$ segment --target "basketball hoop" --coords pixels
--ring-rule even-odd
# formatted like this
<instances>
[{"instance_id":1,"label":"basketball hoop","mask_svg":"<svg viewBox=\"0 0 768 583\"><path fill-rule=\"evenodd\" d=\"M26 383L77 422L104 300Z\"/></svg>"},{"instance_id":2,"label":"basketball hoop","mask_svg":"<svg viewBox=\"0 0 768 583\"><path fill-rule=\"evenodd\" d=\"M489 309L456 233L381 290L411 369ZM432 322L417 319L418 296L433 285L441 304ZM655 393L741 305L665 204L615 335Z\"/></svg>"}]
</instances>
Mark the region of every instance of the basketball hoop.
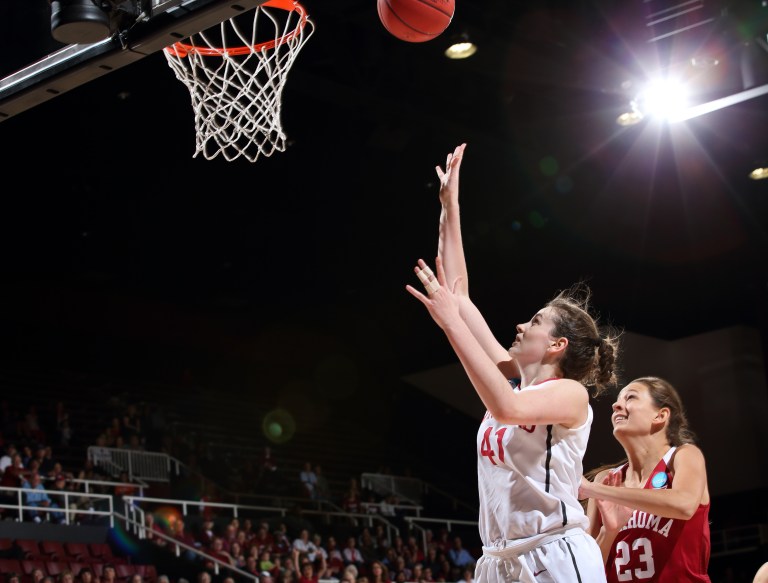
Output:
<instances>
[{"instance_id":1,"label":"basketball hoop","mask_svg":"<svg viewBox=\"0 0 768 583\"><path fill-rule=\"evenodd\" d=\"M208 161L221 154L228 162L243 156L253 163L261 155L268 157L276 151L285 151L286 140L281 121L281 98L288 73L298 53L312 33L314 26L303 7L295 0L270 0L252 10L223 21L219 26L196 34L165 48L164 53L177 78L185 84L190 91L195 119L196 143L195 157L201 153ZM257 37L269 39L257 43Z\"/></svg>"}]
</instances>

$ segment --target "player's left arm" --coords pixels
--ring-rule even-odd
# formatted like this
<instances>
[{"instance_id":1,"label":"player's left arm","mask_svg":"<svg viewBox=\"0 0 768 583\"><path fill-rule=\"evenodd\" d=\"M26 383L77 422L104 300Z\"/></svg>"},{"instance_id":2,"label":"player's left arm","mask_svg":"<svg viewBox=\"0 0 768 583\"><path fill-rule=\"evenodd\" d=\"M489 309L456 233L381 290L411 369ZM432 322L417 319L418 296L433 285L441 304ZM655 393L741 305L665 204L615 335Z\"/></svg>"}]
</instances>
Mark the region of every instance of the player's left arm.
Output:
<instances>
[{"instance_id":1,"label":"player's left arm","mask_svg":"<svg viewBox=\"0 0 768 583\"><path fill-rule=\"evenodd\" d=\"M685 444L676 451L673 460L673 485L668 489L647 489L618 487L590 482L582 483L581 491L583 495L616 503L659 516L676 519L688 520L692 517L700 505L709 501L708 495L705 459L700 449L692 444Z\"/></svg>"}]
</instances>

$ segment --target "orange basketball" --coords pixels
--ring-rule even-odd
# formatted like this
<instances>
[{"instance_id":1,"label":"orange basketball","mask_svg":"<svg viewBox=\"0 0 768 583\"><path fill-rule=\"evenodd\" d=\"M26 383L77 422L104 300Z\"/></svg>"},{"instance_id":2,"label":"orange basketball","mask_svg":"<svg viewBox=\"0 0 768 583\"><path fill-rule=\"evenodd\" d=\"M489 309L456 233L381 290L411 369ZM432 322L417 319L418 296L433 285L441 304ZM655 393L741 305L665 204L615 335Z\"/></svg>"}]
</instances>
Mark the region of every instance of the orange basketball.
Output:
<instances>
[{"instance_id":1,"label":"orange basketball","mask_svg":"<svg viewBox=\"0 0 768 583\"><path fill-rule=\"evenodd\" d=\"M448 27L454 14L455 6L455 0L377 0L379 18L387 30L398 39L409 42L425 42L438 36Z\"/></svg>"}]
</instances>

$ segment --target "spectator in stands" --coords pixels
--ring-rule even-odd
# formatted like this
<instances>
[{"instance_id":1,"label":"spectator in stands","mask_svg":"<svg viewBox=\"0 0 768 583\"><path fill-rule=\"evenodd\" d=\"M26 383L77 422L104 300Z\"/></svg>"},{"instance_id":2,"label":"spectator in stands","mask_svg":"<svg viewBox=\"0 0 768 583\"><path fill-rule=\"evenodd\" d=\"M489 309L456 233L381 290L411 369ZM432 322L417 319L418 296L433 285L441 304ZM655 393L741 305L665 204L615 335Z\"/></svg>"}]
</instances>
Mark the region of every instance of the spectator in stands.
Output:
<instances>
[{"instance_id":1,"label":"spectator in stands","mask_svg":"<svg viewBox=\"0 0 768 583\"><path fill-rule=\"evenodd\" d=\"M379 558L383 558L391 544L387 530L383 524L379 522L377 522L374 527L373 536Z\"/></svg>"},{"instance_id":2,"label":"spectator in stands","mask_svg":"<svg viewBox=\"0 0 768 583\"><path fill-rule=\"evenodd\" d=\"M412 581L412 570L406 563L405 557L399 554L396 558L395 570L398 575L402 574L404 576L404 580L408 581Z\"/></svg>"},{"instance_id":3,"label":"spectator in stands","mask_svg":"<svg viewBox=\"0 0 768 583\"><path fill-rule=\"evenodd\" d=\"M452 547L448 552L448 558L454 566L461 568L474 564L476 560L463 546L461 538L458 536L453 537L453 543Z\"/></svg>"},{"instance_id":4,"label":"spectator in stands","mask_svg":"<svg viewBox=\"0 0 768 583\"><path fill-rule=\"evenodd\" d=\"M474 574L474 566L468 566L463 569L462 576L456 583L475 583Z\"/></svg>"},{"instance_id":5,"label":"spectator in stands","mask_svg":"<svg viewBox=\"0 0 768 583\"><path fill-rule=\"evenodd\" d=\"M53 458L52 447L40 443L35 450L34 459L36 459L38 463L38 472L45 477L52 477L56 475L52 472L56 471L54 467L55 462Z\"/></svg>"},{"instance_id":6,"label":"spectator in stands","mask_svg":"<svg viewBox=\"0 0 768 583\"><path fill-rule=\"evenodd\" d=\"M316 557L317 549L316 545L310 540L309 529L303 528L300 532L298 537L292 542L292 549L298 551L307 555L310 561L314 562Z\"/></svg>"},{"instance_id":7,"label":"spectator in stands","mask_svg":"<svg viewBox=\"0 0 768 583\"><path fill-rule=\"evenodd\" d=\"M5 445L3 456L0 459L0 474L2 474L8 466L12 465L13 460L13 456L17 453L17 449L15 443L9 443Z\"/></svg>"},{"instance_id":8,"label":"spectator in stands","mask_svg":"<svg viewBox=\"0 0 768 583\"><path fill-rule=\"evenodd\" d=\"M269 526L267 523L261 522L257 528L255 534L250 543L252 548L257 547L257 555L266 550L273 552L274 539L273 535L269 532Z\"/></svg>"},{"instance_id":9,"label":"spectator in stands","mask_svg":"<svg viewBox=\"0 0 768 583\"><path fill-rule=\"evenodd\" d=\"M444 558L440 561L440 566L439 570L433 572L446 581L450 581L455 579L458 577L453 577L453 574L459 571L459 568L452 565L446 555L441 553L440 556Z\"/></svg>"},{"instance_id":10,"label":"spectator in stands","mask_svg":"<svg viewBox=\"0 0 768 583\"><path fill-rule=\"evenodd\" d=\"M204 551L209 555L215 559L229 565L233 566L235 565L235 561L231 554L224 549L224 540L220 537L215 537L211 547ZM215 568L214 562L206 559L206 568Z\"/></svg>"},{"instance_id":11,"label":"spectator in stands","mask_svg":"<svg viewBox=\"0 0 768 583\"><path fill-rule=\"evenodd\" d=\"M230 523L225 526L224 532L222 536L224 543L224 549L230 552L231 546L237 539L239 531L239 519L233 518Z\"/></svg>"},{"instance_id":12,"label":"spectator in stands","mask_svg":"<svg viewBox=\"0 0 768 583\"><path fill-rule=\"evenodd\" d=\"M78 576L80 583L97 583L97 581L91 567L87 566L81 569ZM157 582L158 583L163 583L159 576Z\"/></svg>"},{"instance_id":13,"label":"spectator in stands","mask_svg":"<svg viewBox=\"0 0 768 583\"><path fill-rule=\"evenodd\" d=\"M381 499L379 503L379 512L383 517L387 519L391 519L397 517L397 511L396 507L397 503L397 499L394 494L389 494Z\"/></svg>"},{"instance_id":14,"label":"spectator in stands","mask_svg":"<svg viewBox=\"0 0 768 583\"><path fill-rule=\"evenodd\" d=\"M355 565L351 564L344 568L341 579L341 583L356 583L359 571Z\"/></svg>"},{"instance_id":15,"label":"spectator in stands","mask_svg":"<svg viewBox=\"0 0 768 583\"><path fill-rule=\"evenodd\" d=\"M397 554L393 546L387 548L381 561L387 568L390 573L396 573Z\"/></svg>"},{"instance_id":16,"label":"spectator in stands","mask_svg":"<svg viewBox=\"0 0 768 583\"><path fill-rule=\"evenodd\" d=\"M365 563L369 563L379 558L378 551L373 537L368 527L365 527L361 532L358 543L358 547Z\"/></svg>"},{"instance_id":17,"label":"spectator in stands","mask_svg":"<svg viewBox=\"0 0 768 583\"><path fill-rule=\"evenodd\" d=\"M244 553L241 543L237 541L232 542L230 546L229 552L234 562L234 566L240 569L244 568L246 563L246 559Z\"/></svg>"},{"instance_id":18,"label":"spectator in stands","mask_svg":"<svg viewBox=\"0 0 768 583\"><path fill-rule=\"evenodd\" d=\"M353 564L360 570L364 567L365 561L363 556L358 548L357 549L356 537L351 535L347 537L346 545L342 550L342 555L346 566L347 565Z\"/></svg>"},{"instance_id":19,"label":"spectator in stands","mask_svg":"<svg viewBox=\"0 0 768 583\"><path fill-rule=\"evenodd\" d=\"M269 571L263 571L259 573L259 583L274 583L274 578L273 574Z\"/></svg>"},{"instance_id":20,"label":"spectator in stands","mask_svg":"<svg viewBox=\"0 0 768 583\"><path fill-rule=\"evenodd\" d=\"M422 562L427 569L428 567L436 578L441 570L441 561L439 553L438 555L438 550L435 544L429 544L428 546Z\"/></svg>"},{"instance_id":21,"label":"spectator in stands","mask_svg":"<svg viewBox=\"0 0 768 583\"><path fill-rule=\"evenodd\" d=\"M101 583L116 583L116 569L113 563L105 563L103 566L101 578Z\"/></svg>"},{"instance_id":22,"label":"spectator in stands","mask_svg":"<svg viewBox=\"0 0 768 583\"><path fill-rule=\"evenodd\" d=\"M259 556L256 560L256 564L258 568L258 571L267 571L271 572L274 577L277 573L276 572L276 565L272 559L271 551L265 549Z\"/></svg>"},{"instance_id":23,"label":"spectator in stands","mask_svg":"<svg viewBox=\"0 0 768 583\"><path fill-rule=\"evenodd\" d=\"M57 507L52 502L43 484L39 473L34 472L22 484L22 488L34 490L25 492L25 505L37 508ZM42 512L33 509L27 511L26 515L35 522L39 523L50 518L47 512Z\"/></svg>"},{"instance_id":24,"label":"spectator in stands","mask_svg":"<svg viewBox=\"0 0 768 583\"><path fill-rule=\"evenodd\" d=\"M50 497L52 507L66 508L70 500L74 502L74 497L70 498L66 495L73 490L67 483L66 477L63 473L55 476L49 497ZM66 523L66 516L64 512L51 512L50 517L51 521L59 523Z\"/></svg>"},{"instance_id":25,"label":"spectator in stands","mask_svg":"<svg viewBox=\"0 0 768 583\"><path fill-rule=\"evenodd\" d=\"M320 565L316 568L314 562L309 559L307 555L301 552L297 549L293 549L292 556L294 565L294 569L298 575L297 577L298 583L318 583L321 578L325 578L326 574L327 566L326 562L322 558L318 561Z\"/></svg>"},{"instance_id":26,"label":"spectator in stands","mask_svg":"<svg viewBox=\"0 0 768 583\"><path fill-rule=\"evenodd\" d=\"M168 575L164 574L160 574L157 578L156 583L170 583L170 579Z\"/></svg>"},{"instance_id":27,"label":"spectator in stands","mask_svg":"<svg viewBox=\"0 0 768 583\"><path fill-rule=\"evenodd\" d=\"M315 500L317 495L316 486L317 488L317 476L313 470L310 462L305 462L301 471L300 472L299 477L301 484L303 494L311 500Z\"/></svg>"},{"instance_id":28,"label":"spectator in stands","mask_svg":"<svg viewBox=\"0 0 768 583\"><path fill-rule=\"evenodd\" d=\"M212 583L212 579L210 574L208 571L202 570L204 571L199 572L197 578L197 583Z\"/></svg>"},{"instance_id":29,"label":"spectator in stands","mask_svg":"<svg viewBox=\"0 0 768 583\"><path fill-rule=\"evenodd\" d=\"M145 512L145 538L158 547L166 547L168 543L166 539L157 534L168 535L160 523L158 523L153 512Z\"/></svg>"},{"instance_id":30,"label":"spectator in stands","mask_svg":"<svg viewBox=\"0 0 768 583\"><path fill-rule=\"evenodd\" d=\"M448 551L452 548L452 544L450 540L450 535L449 531L445 528L441 528L435 541L435 545L437 546L438 550L442 551L447 556Z\"/></svg>"},{"instance_id":31,"label":"spectator in stands","mask_svg":"<svg viewBox=\"0 0 768 583\"><path fill-rule=\"evenodd\" d=\"M316 549L316 558L322 557L327 563L328 560L328 552L323 543L322 536L320 533L314 533L312 536L312 542Z\"/></svg>"},{"instance_id":32,"label":"spectator in stands","mask_svg":"<svg viewBox=\"0 0 768 583\"><path fill-rule=\"evenodd\" d=\"M380 560L375 560L370 563L370 583L391 583L388 570L386 566Z\"/></svg>"},{"instance_id":33,"label":"spectator in stands","mask_svg":"<svg viewBox=\"0 0 768 583\"><path fill-rule=\"evenodd\" d=\"M24 467L27 468L34 457L34 453L29 445L24 444L21 447L19 452L21 456Z\"/></svg>"},{"instance_id":34,"label":"spectator in stands","mask_svg":"<svg viewBox=\"0 0 768 583\"><path fill-rule=\"evenodd\" d=\"M273 543L272 550L273 554L280 556L291 557L292 543L288 537L287 532L287 527L284 523L280 523L277 527L273 534Z\"/></svg>"},{"instance_id":35,"label":"spectator in stands","mask_svg":"<svg viewBox=\"0 0 768 583\"><path fill-rule=\"evenodd\" d=\"M5 579L6 583L21 583L21 575L15 572L11 572L7 574Z\"/></svg>"},{"instance_id":36,"label":"spectator in stands","mask_svg":"<svg viewBox=\"0 0 768 583\"><path fill-rule=\"evenodd\" d=\"M323 473L322 466L319 464L315 464L314 469L314 473L316 477L316 482L315 489L316 495L315 499L319 501L331 501L330 485L326 477Z\"/></svg>"},{"instance_id":37,"label":"spectator in stands","mask_svg":"<svg viewBox=\"0 0 768 583\"><path fill-rule=\"evenodd\" d=\"M352 514L361 513L361 504L360 491L356 479L352 478L348 489L345 493L342 500L342 507L344 511Z\"/></svg>"},{"instance_id":38,"label":"spectator in stands","mask_svg":"<svg viewBox=\"0 0 768 583\"><path fill-rule=\"evenodd\" d=\"M408 548L412 563L418 562L423 564L425 557L422 549L414 535L409 535L406 544Z\"/></svg>"},{"instance_id":39,"label":"spectator in stands","mask_svg":"<svg viewBox=\"0 0 768 583\"><path fill-rule=\"evenodd\" d=\"M38 567L32 569L31 575L31 579L32 583L41 583L45 576L45 573L43 569Z\"/></svg>"},{"instance_id":40,"label":"spectator in stands","mask_svg":"<svg viewBox=\"0 0 768 583\"><path fill-rule=\"evenodd\" d=\"M371 515L378 515L380 510L379 502L377 500L376 496L373 492L369 492L367 496L367 500L361 503L361 506L364 513Z\"/></svg>"},{"instance_id":41,"label":"spectator in stands","mask_svg":"<svg viewBox=\"0 0 768 583\"><path fill-rule=\"evenodd\" d=\"M411 575L410 579L417 582L421 582L425 581L424 570L423 564L417 562L412 564Z\"/></svg>"},{"instance_id":42,"label":"spectator in stands","mask_svg":"<svg viewBox=\"0 0 768 583\"><path fill-rule=\"evenodd\" d=\"M259 567L259 562L258 558L251 555L247 555L246 560L245 567L242 569L247 573L258 576L261 571Z\"/></svg>"},{"instance_id":43,"label":"spectator in stands","mask_svg":"<svg viewBox=\"0 0 768 583\"><path fill-rule=\"evenodd\" d=\"M69 569L64 569L59 575L58 579L59 583L75 583L75 578L73 572ZM131 583L137 583L132 580ZM141 583L141 581L137 582Z\"/></svg>"},{"instance_id":44,"label":"spectator in stands","mask_svg":"<svg viewBox=\"0 0 768 583\"><path fill-rule=\"evenodd\" d=\"M210 547L216 535L215 528L215 521L209 517L204 519L195 538L200 543L202 547Z\"/></svg>"},{"instance_id":45,"label":"spectator in stands","mask_svg":"<svg viewBox=\"0 0 768 583\"><path fill-rule=\"evenodd\" d=\"M8 487L21 487L22 482L28 473L21 454L18 451L11 456L11 464L6 467L3 473L2 479L0 481L0 485Z\"/></svg>"},{"instance_id":46,"label":"spectator in stands","mask_svg":"<svg viewBox=\"0 0 768 583\"><path fill-rule=\"evenodd\" d=\"M336 540L333 535L328 535L326 542L327 561L329 577L333 577L340 578L344 569L345 565L344 559L340 549L338 548Z\"/></svg>"},{"instance_id":47,"label":"spectator in stands","mask_svg":"<svg viewBox=\"0 0 768 583\"><path fill-rule=\"evenodd\" d=\"M182 518L178 517L172 524L172 537L176 540L188 547L199 548L200 544L195 539L192 533L187 530L185 522ZM195 551L182 546L179 549L180 555L190 560L196 559L197 555Z\"/></svg>"}]
</instances>

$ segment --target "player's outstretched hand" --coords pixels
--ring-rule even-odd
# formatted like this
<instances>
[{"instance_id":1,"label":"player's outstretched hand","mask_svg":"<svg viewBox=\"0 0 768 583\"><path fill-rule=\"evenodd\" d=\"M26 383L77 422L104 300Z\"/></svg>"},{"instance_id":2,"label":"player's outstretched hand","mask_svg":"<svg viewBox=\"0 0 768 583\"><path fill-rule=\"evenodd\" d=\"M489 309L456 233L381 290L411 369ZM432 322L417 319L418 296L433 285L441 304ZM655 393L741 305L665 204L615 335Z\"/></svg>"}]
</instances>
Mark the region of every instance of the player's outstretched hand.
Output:
<instances>
[{"instance_id":1,"label":"player's outstretched hand","mask_svg":"<svg viewBox=\"0 0 768 583\"><path fill-rule=\"evenodd\" d=\"M410 285L406 285L406 290L419 300L425 306L436 323L443 329L448 325L460 318L458 300L454 292L456 285L460 278L456 279L451 286L446 285L445 275L441 260L438 256L436 260L436 276L422 259L418 260L414 272L423 284L427 293L426 295Z\"/></svg>"},{"instance_id":2,"label":"player's outstretched hand","mask_svg":"<svg viewBox=\"0 0 768 583\"><path fill-rule=\"evenodd\" d=\"M459 183L459 176L461 163L466 145L466 142L454 148L453 153L448 153L444 171L440 166L436 166L436 170L440 183L439 195L441 204L445 205L458 203Z\"/></svg>"}]
</instances>

